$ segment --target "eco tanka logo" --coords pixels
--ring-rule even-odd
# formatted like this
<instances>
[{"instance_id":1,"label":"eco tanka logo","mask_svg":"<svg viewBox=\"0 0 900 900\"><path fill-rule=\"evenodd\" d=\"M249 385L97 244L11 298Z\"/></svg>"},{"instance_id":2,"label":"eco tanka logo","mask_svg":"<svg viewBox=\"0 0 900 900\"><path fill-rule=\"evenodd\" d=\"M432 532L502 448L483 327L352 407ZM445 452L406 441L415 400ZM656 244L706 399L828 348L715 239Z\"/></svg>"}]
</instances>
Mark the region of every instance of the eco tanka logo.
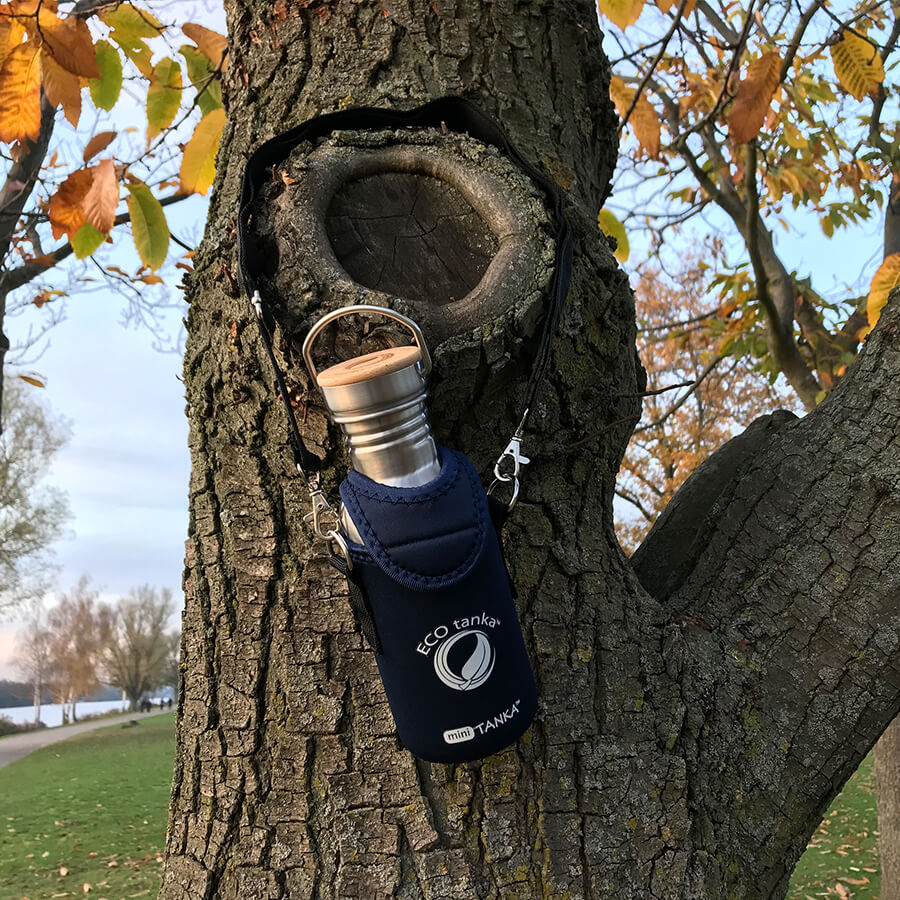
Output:
<instances>
[{"instance_id":1,"label":"eco tanka logo","mask_svg":"<svg viewBox=\"0 0 900 900\"><path fill-rule=\"evenodd\" d=\"M417 651L427 656L434 650L433 668L441 682L454 690L465 691L474 690L486 682L493 670L496 658L496 652L486 632L470 625L479 625L493 628L499 624L499 620L484 614L475 617L453 620L455 630L452 634L448 626L441 625L428 634L418 646Z\"/></svg>"}]
</instances>

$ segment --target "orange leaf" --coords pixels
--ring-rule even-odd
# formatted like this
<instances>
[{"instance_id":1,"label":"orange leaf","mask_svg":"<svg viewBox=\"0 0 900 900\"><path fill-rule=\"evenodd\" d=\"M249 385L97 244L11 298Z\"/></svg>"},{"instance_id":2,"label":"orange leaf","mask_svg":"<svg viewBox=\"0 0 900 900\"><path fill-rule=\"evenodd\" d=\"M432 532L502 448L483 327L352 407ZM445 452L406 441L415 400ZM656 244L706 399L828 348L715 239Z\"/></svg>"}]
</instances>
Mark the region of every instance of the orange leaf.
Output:
<instances>
[{"instance_id":1,"label":"orange leaf","mask_svg":"<svg viewBox=\"0 0 900 900\"><path fill-rule=\"evenodd\" d=\"M58 239L65 233L70 240L74 235L87 221L82 205L85 197L92 185L93 175L91 169L82 169L74 172L60 185L49 204L49 217L54 238Z\"/></svg>"},{"instance_id":2,"label":"orange leaf","mask_svg":"<svg viewBox=\"0 0 900 900\"><path fill-rule=\"evenodd\" d=\"M658 117L654 109L646 97L642 95L638 100L630 114L629 122L643 150L652 158L658 158L660 149L661 128ZM635 92L627 87L619 77L613 76L610 81L610 95L620 116L624 118L631 104Z\"/></svg>"},{"instance_id":3,"label":"orange leaf","mask_svg":"<svg viewBox=\"0 0 900 900\"><path fill-rule=\"evenodd\" d=\"M84 162L88 162L92 157L103 150L114 140L117 135L117 131L104 131L96 134L89 140L83 151L83 158Z\"/></svg>"},{"instance_id":4,"label":"orange leaf","mask_svg":"<svg viewBox=\"0 0 900 900\"><path fill-rule=\"evenodd\" d=\"M41 123L40 98L41 72L37 45L30 41L13 48L0 69L0 141L9 142L24 139L35 139L39 136Z\"/></svg>"},{"instance_id":5,"label":"orange leaf","mask_svg":"<svg viewBox=\"0 0 900 900\"><path fill-rule=\"evenodd\" d=\"M782 62L780 55L777 51L769 51L757 60L752 61L748 67L746 77L740 82L734 102L727 118L729 132L732 142L736 145L742 145L756 137L762 127L779 82Z\"/></svg>"},{"instance_id":6,"label":"orange leaf","mask_svg":"<svg viewBox=\"0 0 900 900\"><path fill-rule=\"evenodd\" d=\"M89 78L96 78L100 75L95 56L92 38L86 22L72 15L61 19L42 5L38 15L38 24L45 49L62 68L78 76Z\"/></svg>"},{"instance_id":7,"label":"orange leaf","mask_svg":"<svg viewBox=\"0 0 900 900\"><path fill-rule=\"evenodd\" d=\"M15 19L8 15L0 15L0 64L4 61L14 47L20 44L24 35L24 29L20 23Z\"/></svg>"},{"instance_id":8,"label":"orange leaf","mask_svg":"<svg viewBox=\"0 0 900 900\"><path fill-rule=\"evenodd\" d=\"M43 88L48 100L54 107L62 106L66 119L76 128L79 121L81 112L81 84L79 76L73 74L58 64L43 48L41 54L41 64L43 80Z\"/></svg>"},{"instance_id":9,"label":"orange leaf","mask_svg":"<svg viewBox=\"0 0 900 900\"><path fill-rule=\"evenodd\" d=\"M222 71L227 69L227 41L226 37L201 25L193 23L188 23L182 26L183 33L196 44L201 53L216 67L221 63Z\"/></svg>"},{"instance_id":10,"label":"orange leaf","mask_svg":"<svg viewBox=\"0 0 900 900\"><path fill-rule=\"evenodd\" d=\"M93 181L83 201L83 208L88 222L103 234L108 234L113 227L115 216L115 211L119 201L119 188L113 159L109 158L103 160L91 170L93 174Z\"/></svg>"}]
</instances>

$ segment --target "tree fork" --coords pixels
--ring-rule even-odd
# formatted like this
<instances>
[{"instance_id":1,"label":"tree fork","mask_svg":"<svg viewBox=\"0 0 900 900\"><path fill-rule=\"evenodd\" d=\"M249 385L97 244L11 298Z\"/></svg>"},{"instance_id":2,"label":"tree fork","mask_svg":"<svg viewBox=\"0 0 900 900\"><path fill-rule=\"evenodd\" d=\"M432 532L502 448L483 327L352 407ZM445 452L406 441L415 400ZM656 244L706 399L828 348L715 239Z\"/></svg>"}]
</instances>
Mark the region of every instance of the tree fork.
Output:
<instances>
[{"instance_id":1,"label":"tree fork","mask_svg":"<svg viewBox=\"0 0 900 900\"><path fill-rule=\"evenodd\" d=\"M779 432L759 454L760 464L720 492L707 545L665 604L645 592L617 545L611 524L614 481L644 378L635 357L633 299L595 225L615 156L615 125L592 3L346 2L289 5L229 2L228 114L207 231L191 281L185 373L192 459L177 754L161 898L408 898L758 898L779 896L819 814L900 703L900 683L887 654L900 626L885 617L896 592L891 575L865 576L866 547L888 552L867 519L886 520L896 499L895 462L886 453L877 485L856 494L839 476L852 449L871 454L895 441L896 387L876 378L880 395L863 402L866 380L849 378L814 415ZM286 427L248 303L235 289L234 222L243 161L259 143L318 113L355 103L405 108L445 93L463 93L499 117L525 156L542 164L566 188L578 260L550 375L540 394L528 450L534 462L505 540L542 702L536 724L518 745L479 763L454 767L420 763L399 747L371 654L353 625L342 582L302 523L308 500L286 449ZM432 416L439 440L467 452L485 472L512 426L536 325L534 312L551 265L544 213L533 189L502 159L465 138L419 132L364 138L349 133L298 153L277 170L254 222L260 246L272 261L268 282L278 319L277 352L296 396L305 435L321 456L331 490L344 470L339 442L299 363L297 343L315 310L379 292L424 321L436 361ZM431 297L365 268L349 276L350 256L377 245L381 229L341 246L342 229L389 191L384 181L339 180L335 203L319 209L342 277L321 280L324 264L302 228L301 172L318 153L408 152L411 147L468 165L475 177L498 179L494 202L520 208L529 223L524 257L506 272L526 273L478 305L464 300L488 275L462 253L472 243L499 249L504 240L484 210L459 205L465 183L407 168L389 174L400 198L428 197L423 214L458 229L439 251L449 275ZM814 546L791 546L790 518L807 509L822 522L841 509L853 524L826 534L860 562L844 580L819 568ZM890 310L856 369L898 370ZM420 224L409 259L424 266L428 229ZM777 523L771 534L739 512L748 505ZM869 603L836 592L864 578ZM564 450L618 420L580 454ZM822 486L814 482L813 446L823 451ZM851 625L826 615L839 602L848 604ZM795 475L801 487L782 498L774 490ZM336 334L335 354L360 336ZM796 474L789 463L807 451Z\"/></svg>"}]
</instances>

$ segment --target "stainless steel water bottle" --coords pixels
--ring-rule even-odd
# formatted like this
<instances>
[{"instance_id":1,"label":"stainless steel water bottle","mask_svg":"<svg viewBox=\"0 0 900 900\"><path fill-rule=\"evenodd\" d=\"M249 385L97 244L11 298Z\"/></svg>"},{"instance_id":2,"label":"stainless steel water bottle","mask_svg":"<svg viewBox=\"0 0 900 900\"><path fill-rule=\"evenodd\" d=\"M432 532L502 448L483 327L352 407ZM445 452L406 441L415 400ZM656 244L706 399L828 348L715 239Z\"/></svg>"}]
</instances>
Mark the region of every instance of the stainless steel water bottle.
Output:
<instances>
[{"instance_id":1,"label":"stainless steel water bottle","mask_svg":"<svg viewBox=\"0 0 900 900\"><path fill-rule=\"evenodd\" d=\"M528 728L537 708L537 693L500 544L500 527L473 463L462 453L434 443L426 411L426 378L432 365L421 331L413 321L388 309L360 304L336 310L316 322L303 344L303 356L333 418L344 432L352 465L341 485L341 530L328 532L333 549L331 563L348 578L348 599L362 633L372 647L400 740L413 754L431 762L462 762L489 756L512 743ZM313 343L324 327L340 317L372 312L398 321L411 331L416 345L390 348L358 356L317 372L310 353Z\"/></svg>"},{"instance_id":2,"label":"stainless steel water bottle","mask_svg":"<svg viewBox=\"0 0 900 900\"><path fill-rule=\"evenodd\" d=\"M397 487L416 487L432 481L440 473L440 465L427 414L427 377L431 369L431 360L421 330L411 319L388 309L370 305L356 305L338 309L318 320L303 343L303 355L307 366L321 391L334 422L339 425L345 436L353 468L377 483ZM316 338L326 326L340 318L361 313L375 313L399 322L412 333L416 345L388 348L349 359L318 372L313 364L311 349ZM348 534L356 543L362 543L359 532L343 506L340 517Z\"/></svg>"}]
</instances>

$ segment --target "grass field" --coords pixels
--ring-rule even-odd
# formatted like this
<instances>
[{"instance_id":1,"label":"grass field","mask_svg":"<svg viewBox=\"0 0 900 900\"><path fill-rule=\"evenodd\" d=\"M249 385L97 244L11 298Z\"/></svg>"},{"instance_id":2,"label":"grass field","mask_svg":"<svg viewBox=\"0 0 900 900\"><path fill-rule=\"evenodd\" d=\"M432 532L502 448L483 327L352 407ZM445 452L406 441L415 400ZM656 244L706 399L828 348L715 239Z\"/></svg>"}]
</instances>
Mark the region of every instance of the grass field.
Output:
<instances>
[{"instance_id":1,"label":"grass field","mask_svg":"<svg viewBox=\"0 0 900 900\"><path fill-rule=\"evenodd\" d=\"M871 754L864 761L832 804L828 814L810 842L793 875L787 900L806 900L810 898L839 898L843 900L878 900L880 892L880 874L877 849L877 826L873 763Z\"/></svg>"},{"instance_id":2,"label":"grass field","mask_svg":"<svg viewBox=\"0 0 900 900\"><path fill-rule=\"evenodd\" d=\"M112 727L77 736L38 751L0 771L0 899L7 900L53 900L70 897L116 900L155 896L158 888L173 756L173 715L162 715L132 728ZM878 900L880 884L878 864L873 765L869 756L836 799L794 873L787 900Z\"/></svg>"},{"instance_id":3,"label":"grass field","mask_svg":"<svg viewBox=\"0 0 900 900\"><path fill-rule=\"evenodd\" d=\"M112 726L68 739L40 750L0 770L0 894L1 900L52 900L73 897L114 900L156 896L160 874L159 854L163 848L167 806L173 765L174 713L142 721L135 727Z\"/></svg>"}]
</instances>

